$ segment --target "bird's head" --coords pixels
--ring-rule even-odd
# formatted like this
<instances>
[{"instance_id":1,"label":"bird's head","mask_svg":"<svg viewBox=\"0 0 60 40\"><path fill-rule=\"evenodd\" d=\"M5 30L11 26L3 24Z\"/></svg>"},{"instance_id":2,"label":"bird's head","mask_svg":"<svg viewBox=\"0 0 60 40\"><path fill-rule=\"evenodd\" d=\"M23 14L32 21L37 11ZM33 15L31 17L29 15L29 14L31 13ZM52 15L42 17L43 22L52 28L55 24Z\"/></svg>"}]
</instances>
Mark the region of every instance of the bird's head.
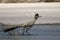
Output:
<instances>
[{"instance_id":1,"label":"bird's head","mask_svg":"<svg viewBox=\"0 0 60 40\"><path fill-rule=\"evenodd\" d=\"M40 14L36 13L34 18L37 19L39 18L37 17L42 17L38 15Z\"/></svg>"}]
</instances>

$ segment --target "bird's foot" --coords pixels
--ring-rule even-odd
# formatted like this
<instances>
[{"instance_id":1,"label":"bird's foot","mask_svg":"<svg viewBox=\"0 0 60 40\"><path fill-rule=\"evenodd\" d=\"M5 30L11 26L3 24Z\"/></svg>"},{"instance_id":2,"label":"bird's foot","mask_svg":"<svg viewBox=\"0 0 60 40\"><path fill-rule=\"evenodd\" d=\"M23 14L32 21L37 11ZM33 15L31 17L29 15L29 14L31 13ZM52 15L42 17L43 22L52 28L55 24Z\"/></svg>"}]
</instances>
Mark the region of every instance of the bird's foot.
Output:
<instances>
[{"instance_id":1,"label":"bird's foot","mask_svg":"<svg viewBox=\"0 0 60 40\"><path fill-rule=\"evenodd\" d=\"M31 34L28 33L29 37Z\"/></svg>"}]
</instances>

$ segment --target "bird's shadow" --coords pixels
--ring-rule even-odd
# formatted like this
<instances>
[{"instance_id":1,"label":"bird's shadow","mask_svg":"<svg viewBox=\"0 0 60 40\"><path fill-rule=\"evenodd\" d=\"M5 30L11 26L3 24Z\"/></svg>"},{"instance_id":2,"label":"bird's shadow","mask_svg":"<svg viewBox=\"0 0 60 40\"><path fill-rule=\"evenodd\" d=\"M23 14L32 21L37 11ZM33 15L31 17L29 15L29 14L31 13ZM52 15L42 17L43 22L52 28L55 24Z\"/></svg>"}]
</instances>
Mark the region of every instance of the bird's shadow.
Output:
<instances>
[{"instance_id":1,"label":"bird's shadow","mask_svg":"<svg viewBox=\"0 0 60 40\"><path fill-rule=\"evenodd\" d=\"M4 36L39 36L39 34L23 34L25 35L21 34L16 34L18 35L1 35Z\"/></svg>"},{"instance_id":2,"label":"bird's shadow","mask_svg":"<svg viewBox=\"0 0 60 40\"><path fill-rule=\"evenodd\" d=\"M16 35L19 36L17 35L22 36L39 36L39 34L23 34L25 35L21 34Z\"/></svg>"}]
</instances>

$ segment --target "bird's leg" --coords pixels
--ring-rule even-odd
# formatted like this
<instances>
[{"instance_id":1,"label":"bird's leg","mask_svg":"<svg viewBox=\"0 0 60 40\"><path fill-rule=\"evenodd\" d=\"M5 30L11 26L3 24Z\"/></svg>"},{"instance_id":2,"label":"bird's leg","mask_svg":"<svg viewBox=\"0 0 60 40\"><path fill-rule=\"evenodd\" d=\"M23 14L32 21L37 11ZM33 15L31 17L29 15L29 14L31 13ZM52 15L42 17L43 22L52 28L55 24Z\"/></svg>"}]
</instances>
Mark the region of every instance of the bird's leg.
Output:
<instances>
[{"instance_id":1,"label":"bird's leg","mask_svg":"<svg viewBox=\"0 0 60 40\"><path fill-rule=\"evenodd\" d=\"M23 36L25 32L25 28L23 28L23 32L22 34Z\"/></svg>"},{"instance_id":2,"label":"bird's leg","mask_svg":"<svg viewBox=\"0 0 60 40\"><path fill-rule=\"evenodd\" d=\"M27 32L29 36L31 34L28 32L30 28L26 28L26 34Z\"/></svg>"}]
</instances>

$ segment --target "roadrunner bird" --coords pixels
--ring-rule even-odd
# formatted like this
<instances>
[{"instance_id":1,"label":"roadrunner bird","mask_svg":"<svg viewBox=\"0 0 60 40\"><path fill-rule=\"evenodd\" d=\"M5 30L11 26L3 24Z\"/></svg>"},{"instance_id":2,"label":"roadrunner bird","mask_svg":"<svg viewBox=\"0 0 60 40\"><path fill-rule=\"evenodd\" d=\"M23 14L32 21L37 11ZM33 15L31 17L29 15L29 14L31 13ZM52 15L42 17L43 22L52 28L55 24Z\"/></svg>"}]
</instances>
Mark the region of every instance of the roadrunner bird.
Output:
<instances>
[{"instance_id":1,"label":"roadrunner bird","mask_svg":"<svg viewBox=\"0 0 60 40\"><path fill-rule=\"evenodd\" d=\"M35 14L34 19L31 21L25 24L11 25L12 27L10 28L5 29L4 32L8 32L13 30L17 28L21 28L22 27L23 28L23 33L22 33L24 35L25 32L29 34L29 32L28 32L30 28L32 28L33 25L33 26L37 19L38 19L38 17L41 17L41 16L39 16L39 14L37 13ZM13 27L14 26L14 27Z\"/></svg>"}]
</instances>

